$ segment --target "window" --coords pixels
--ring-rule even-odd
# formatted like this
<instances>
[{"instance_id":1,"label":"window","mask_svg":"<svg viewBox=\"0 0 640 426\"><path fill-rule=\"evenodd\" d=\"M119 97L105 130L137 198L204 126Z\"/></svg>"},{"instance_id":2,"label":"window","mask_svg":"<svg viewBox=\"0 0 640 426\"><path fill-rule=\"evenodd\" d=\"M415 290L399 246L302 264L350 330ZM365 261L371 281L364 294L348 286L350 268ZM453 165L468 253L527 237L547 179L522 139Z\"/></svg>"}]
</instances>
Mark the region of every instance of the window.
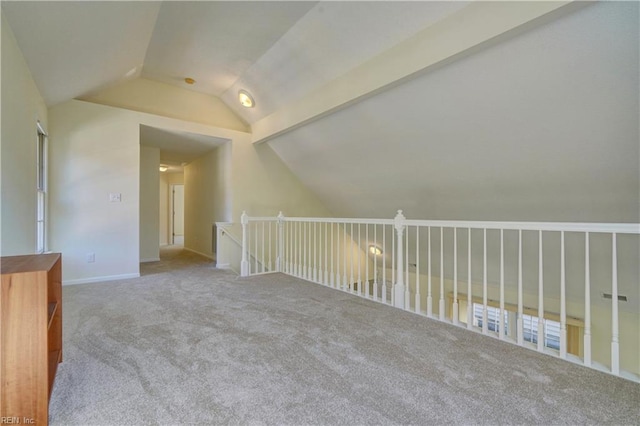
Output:
<instances>
[{"instance_id":1,"label":"window","mask_svg":"<svg viewBox=\"0 0 640 426\"><path fill-rule=\"evenodd\" d=\"M37 124L37 140L36 179L37 200L36 201L36 253L44 253L46 249L45 227L46 211L45 212L46 204L47 174L46 153L46 134L39 121Z\"/></svg>"},{"instance_id":2,"label":"window","mask_svg":"<svg viewBox=\"0 0 640 426\"><path fill-rule=\"evenodd\" d=\"M501 327L503 329L503 333L507 335L509 326L508 319L508 310L503 310L503 321L500 320L500 309L495 307L487 306L487 327L489 331L500 332ZM474 326L482 328L483 324L483 305L478 303L473 303Z\"/></svg>"},{"instance_id":3,"label":"window","mask_svg":"<svg viewBox=\"0 0 640 426\"><path fill-rule=\"evenodd\" d=\"M488 300L487 311L487 329L495 334L502 333L513 341L517 340L517 329L516 325L518 314L516 305L511 303L505 303L504 316L501 322L500 317L499 301ZM584 324L581 319L573 317L567 317L566 328L566 349L568 354L583 356L582 337L584 330ZM544 331L543 347L560 351L560 328L559 315L551 312L545 312ZM522 316L523 328L523 340L528 343L536 345L538 340L539 319L534 308L525 306ZM472 325L481 329L483 324L483 306L479 297L473 297L472 308ZM467 295L458 293L460 304L460 322L466 324L466 317ZM449 293L449 308L452 313L453 299L453 293Z\"/></svg>"},{"instance_id":4,"label":"window","mask_svg":"<svg viewBox=\"0 0 640 426\"><path fill-rule=\"evenodd\" d=\"M549 319L545 319L544 339L545 338L544 346L559 350L560 346L560 323ZM523 340L532 343L537 343L538 337L539 317L523 314Z\"/></svg>"}]
</instances>

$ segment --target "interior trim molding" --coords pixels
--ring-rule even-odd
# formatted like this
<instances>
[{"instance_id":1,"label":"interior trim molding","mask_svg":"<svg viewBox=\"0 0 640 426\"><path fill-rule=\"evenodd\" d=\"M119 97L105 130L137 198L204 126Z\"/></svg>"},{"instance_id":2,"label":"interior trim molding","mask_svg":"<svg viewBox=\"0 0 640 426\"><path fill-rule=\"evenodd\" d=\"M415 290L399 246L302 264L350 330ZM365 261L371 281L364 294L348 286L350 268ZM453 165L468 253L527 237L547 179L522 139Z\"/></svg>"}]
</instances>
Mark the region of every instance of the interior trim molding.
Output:
<instances>
[{"instance_id":1,"label":"interior trim molding","mask_svg":"<svg viewBox=\"0 0 640 426\"><path fill-rule=\"evenodd\" d=\"M134 273L130 274L125 274L105 276L78 279L68 280L63 280L63 285L87 284L100 282L113 281L140 277L140 273Z\"/></svg>"}]
</instances>

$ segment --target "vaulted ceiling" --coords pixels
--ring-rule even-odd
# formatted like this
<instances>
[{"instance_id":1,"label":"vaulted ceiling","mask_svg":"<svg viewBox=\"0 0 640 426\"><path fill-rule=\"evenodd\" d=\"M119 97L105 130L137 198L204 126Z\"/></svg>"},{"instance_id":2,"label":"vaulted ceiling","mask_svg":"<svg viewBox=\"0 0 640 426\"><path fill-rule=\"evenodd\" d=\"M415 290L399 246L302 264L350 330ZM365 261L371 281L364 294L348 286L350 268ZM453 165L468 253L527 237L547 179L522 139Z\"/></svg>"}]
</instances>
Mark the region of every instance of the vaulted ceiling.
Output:
<instances>
[{"instance_id":1,"label":"vaulted ceiling","mask_svg":"<svg viewBox=\"0 0 640 426\"><path fill-rule=\"evenodd\" d=\"M251 127L255 143L268 143L299 178L338 216L392 217L394 210L402 207L410 218L535 220L640 221L639 76L639 4L635 2L327 2L2 2L2 8L41 92L49 106L140 77L160 81L220 98ZM249 90L256 100L256 108L245 109L236 102L239 89ZM185 76L197 80L193 87L184 83Z\"/></svg>"},{"instance_id":2,"label":"vaulted ceiling","mask_svg":"<svg viewBox=\"0 0 640 426\"><path fill-rule=\"evenodd\" d=\"M261 1L73 2L3 2L2 6L35 80L49 106L140 76L219 97L248 123L252 123L324 84L430 25L464 7L467 2L369 2ZM256 108L245 110L236 102L239 89L248 90L257 100ZM190 86L184 82L186 76L195 79L197 84Z\"/></svg>"}]
</instances>

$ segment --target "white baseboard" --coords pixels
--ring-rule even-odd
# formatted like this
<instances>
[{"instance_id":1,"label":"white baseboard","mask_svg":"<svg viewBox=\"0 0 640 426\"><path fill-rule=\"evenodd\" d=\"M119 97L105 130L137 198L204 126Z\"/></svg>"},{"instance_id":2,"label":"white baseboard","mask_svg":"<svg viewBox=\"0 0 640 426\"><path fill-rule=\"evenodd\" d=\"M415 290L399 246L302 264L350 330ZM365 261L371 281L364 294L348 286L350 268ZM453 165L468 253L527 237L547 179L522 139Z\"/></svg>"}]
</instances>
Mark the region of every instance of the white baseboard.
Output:
<instances>
[{"instance_id":1,"label":"white baseboard","mask_svg":"<svg viewBox=\"0 0 640 426\"><path fill-rule=\"evenodd\" d=\"M154 258L142 259L139 260L140 263L155 262L160 261L160 260L159 256L158 258Z\"/></svg>"},{"instance_id":2,"label":"white baseboard","mask_svg":"<svg viewBox=\"0 0 640 426\"><path fill-rule=\"evenodd\" d=\"M216 266L217 269L231 269L231 267L230 263L217 263Z\"/></svg>"},{"instance_id":3,"label":"white baseboard","mask_svg":"<svg viewBox=\"0 0 640 426\"><path fill-rule=\"evenodd\" d=\"M185 248L183 249L193 253L194 253L212 260L216 260L215 259L212 254L206 254L186 247L182 247Z\"/></svg>"},{"instance_id":4,"label":"white baseboard","mask_svg":"<svg viewBox=\"0 0 640 426\"><path fill-rule=\"evenodd\" d=\"M141 277L139 273L134 273L130 274L126 274L106 276L89 278L82 279L64 280L62 284L64 285L68 285L87 284L101 282L121 280L126 279L137 278Z\"/></svg>"}]
</instances>

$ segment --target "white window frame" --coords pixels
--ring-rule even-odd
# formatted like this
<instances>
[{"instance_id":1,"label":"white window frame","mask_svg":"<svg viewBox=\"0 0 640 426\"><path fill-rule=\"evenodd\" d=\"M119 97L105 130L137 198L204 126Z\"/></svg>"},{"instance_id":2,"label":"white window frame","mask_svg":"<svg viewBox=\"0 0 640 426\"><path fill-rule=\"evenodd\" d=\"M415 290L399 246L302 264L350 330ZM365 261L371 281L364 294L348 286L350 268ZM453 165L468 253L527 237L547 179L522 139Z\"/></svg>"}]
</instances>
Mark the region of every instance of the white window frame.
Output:
<instances>
[{"instance_id":1,"label":"white window frame","mask_svg":"<svg viewBox=\"0 0 640 426\"><path fill-rule=\"evenodd\" d=\"M39 121L36 124L37 129L36 146L36 253L41 254L47 251L46 227L47 221L47 213L46 209L47 201L48 170L47 153L47 134Z\"/></svg>"}]
</instances>

